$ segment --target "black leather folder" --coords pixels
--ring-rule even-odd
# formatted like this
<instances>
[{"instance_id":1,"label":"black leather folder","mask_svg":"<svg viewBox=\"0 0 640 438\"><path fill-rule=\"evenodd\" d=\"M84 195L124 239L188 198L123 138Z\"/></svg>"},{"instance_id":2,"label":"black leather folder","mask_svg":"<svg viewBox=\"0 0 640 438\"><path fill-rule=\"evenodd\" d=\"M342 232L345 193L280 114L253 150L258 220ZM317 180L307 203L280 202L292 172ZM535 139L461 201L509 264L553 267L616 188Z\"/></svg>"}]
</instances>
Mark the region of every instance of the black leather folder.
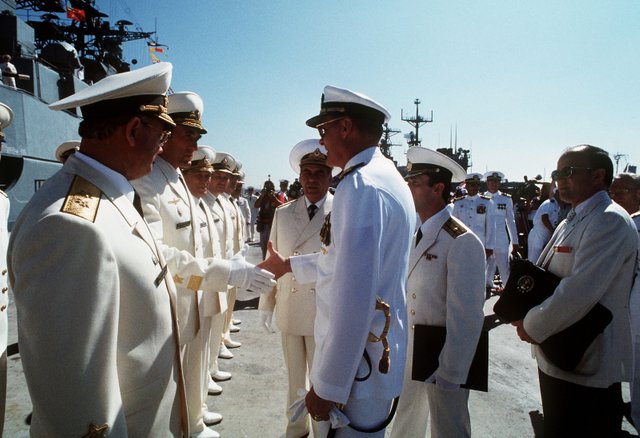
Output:
<instances>
[{"instance_id":1,"label":"black leather folder","mask_svg":"<svg viewBox=\"0 0 640 438\"><path fill-rule=\"evenodd\" d=\"M446 327L416 324L414 327L414 336L412 374L412 380L420 381L424 381L432 375L438 367L440 353L444 345L446 337ZM476 351L470 367L466 383L460 386L464 388L486 392L488 391L488 370L489 340L488 331L482 330Z\"/></svg>"},{"instance_id":2,"label":"black leather folder","mask_svg":"<svg viewBox=\"0 0 640 438\"><path fill-rule=\"evenodd\" d=\"M496 315L506 322L511 322L523 319L531 308L541 303L553 294L561 279L555 275L534 264L527 260L516 259L512 261L510 276L503 292L493 308ZM583 318L567 328L551 336L539 345L547 358L556 366L566 371L571 371L577 367L587 349L612 320L612 313L603 305L597 303Z\"/></svg>"}]
</instances>

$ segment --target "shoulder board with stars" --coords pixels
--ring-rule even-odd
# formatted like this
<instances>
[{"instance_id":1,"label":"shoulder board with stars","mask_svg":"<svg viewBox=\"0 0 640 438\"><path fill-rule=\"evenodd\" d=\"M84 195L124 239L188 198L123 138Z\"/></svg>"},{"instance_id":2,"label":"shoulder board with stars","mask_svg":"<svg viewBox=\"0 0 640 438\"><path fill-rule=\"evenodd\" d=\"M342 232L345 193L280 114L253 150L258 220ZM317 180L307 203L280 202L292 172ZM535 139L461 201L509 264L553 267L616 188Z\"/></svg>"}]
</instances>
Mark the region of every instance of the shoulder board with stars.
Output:
<instances>
[{"instance_id":1,"label":"shoulder board with stars","mask_svg":"<svg viewBox=\"0 0 640 438\"><path fill-rule=\"evenodd\" d=\"M72 214L87 220L91 222L95 222L95 220L102 193L100 189L88 181L81 177L76 175L73 180L71 186L62 206L61 212Z\"/></svg>"},{"instance_id":2,"label":"shoulder board with stars","mask_svg":"<svg viewBox=\"0 0 640 438\"><path fill-rule=\"evenodd\" d=\"M450 217L443 225L443 229L455 239L459 236L466 233L468 231L464 227L462 223L454 217Z\"/></svg>"}]
</instances>

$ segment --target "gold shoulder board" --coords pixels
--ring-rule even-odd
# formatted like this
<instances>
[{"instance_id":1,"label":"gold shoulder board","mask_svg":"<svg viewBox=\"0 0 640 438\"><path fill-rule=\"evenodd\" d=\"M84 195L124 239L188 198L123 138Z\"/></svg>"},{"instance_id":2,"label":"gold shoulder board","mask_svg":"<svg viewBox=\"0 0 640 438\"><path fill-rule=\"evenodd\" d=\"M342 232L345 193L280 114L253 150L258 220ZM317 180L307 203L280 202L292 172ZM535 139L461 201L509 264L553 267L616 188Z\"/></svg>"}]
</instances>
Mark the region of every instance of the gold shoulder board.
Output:
<instances>
[{"instance_id":1,"label":"gold shoulder board","mask_svg":"<svg viewBox=\"0 0 640 438\"><path fill-rule=\"evenodd\" d=\"M300 199L301 198L298 198L291 200L279 205L275 208L280 208L288 205L294 202L298 199Z\"/></svg>"},{"instance_id":2,"label":"gold shoulder board","mask_svg":"<svg viewBox=\"0 0 640 438\"><path fill-rule=\"evenodd\" d=\"M492 198L492 197L484 195L480 195L480 198L488 200L491 200Z\"/></svg>"},{"instance_id":3,"label":"gold shoulder board","mask_svg":"<svg viewBox=\"0 0 640 438\"><path fill-rule=\"evenodd\" d=\"M462 195L463 196L459 196L454 198L454 202L462 200L466 198L466 196Z\"/></svg>"},{"instance_id":4,"label":"gold shoulder board","mask_svg":"<svg viewBox=\"0 0 640 438\"><path fill-rule=\"evenodd\" d=\"M467 232L462 223L455 218L451 216L443 225L443 229L453 237L454 239L463 234Z\"/></svg>"},{"instance_id":5,"label":"gold shoulder board","mask_svg":"<svg viewBox=\"0 0 640 438\"><path fill-rule=\"evenodd\" d=\"M80 176L75 176L60 212L72 214L95 223L95 219L100 201L102 191L91 183Z\"/></svg>"},{"instance_id":6,"label":"gold shoulder board","mask_svg":"<svg viewBox=\"0 0 640 438\"><path fill-rule=\"evenodd\" d=\"M501 193L507 197L511 198L513 196L509 193L503 192Z\"/></svg>"}]
</instances>

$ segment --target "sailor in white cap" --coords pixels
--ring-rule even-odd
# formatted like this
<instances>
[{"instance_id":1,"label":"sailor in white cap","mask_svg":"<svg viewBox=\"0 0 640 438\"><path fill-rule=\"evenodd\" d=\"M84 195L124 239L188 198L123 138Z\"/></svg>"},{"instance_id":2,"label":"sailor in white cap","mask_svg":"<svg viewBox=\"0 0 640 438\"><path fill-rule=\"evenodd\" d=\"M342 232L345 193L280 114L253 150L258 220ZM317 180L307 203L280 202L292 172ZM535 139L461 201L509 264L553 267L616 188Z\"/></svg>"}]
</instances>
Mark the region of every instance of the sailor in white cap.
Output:
<instances>
[{"instance_id":1,"label":"sailor in white cap","mask_svg":"<svg viewBox=\"0 0 640 438\"><path fill-rule=\"evenodd\" d=\"M242 163L234 158L235 164L224 193L219 197L227 202L222 205L228 210L230 217L233 230L233 252L234 254L242 250L245 244L245 220L235 199L233 193L240 178ZM237 348L241 346L241 343L231 339L230 333L240 331L238 326L242 321L233 319L233 310L235 305L237 294L237 288L234 287L229 290L228 297L228 311L225 324L226 330L223 337L223 344L228 348Z\"/></svg>"},{"instance_id":2,"label":"sailor in white cap","mask_svg":"<svg viewBox=\"0 0 640 438\"><path fill-rule=\"evenodd\" d=\"M300 142L294 146L289 155L289 161L292 169L299 176L304 192L303 196L276 209L270 235L270 239L274 248L283 256L308 254L320 251L321 246L320 233L326 215L331 211L333 196L328 191L331 180L332 170L326 163L327 157L325 147L316 139L308 139ZM315 346L313 334L316 309L315 283L300 284L292 274L288 273L279 279L277 287L270 293L260 296L259 308L263 326L271 331L273 313L275 308L277 325L281 332L282 345L288 376L288 389L287 408L299 397L297 393L300 388L308 389L308 371L312 365ZM300 437L310 434L309 415L304 415L296 421L287 420L286 437ZM313 436L322 436L318 430L318 423L312 422Z\"/></svg>"},{"instance_id":3,"label":"sailor in white cap","mask_svg":"<svg viewBox=\"0 0 640 438\"><path fill-rule=\"evenodd\" d=\"M312 387L306 397L306 406L314 421L329 420L329 412L337 403L344 404L344 412L350 420L349 426L338 430L336 437L357 436L382 437L395 398L400 394L405 363L407 327L405 292L410 246L415 227L416 215L410 191L392 162L385 157L377 146L382 134L383 124L390 116L387 110L368 96L328 85L324 90L319 114L307 121L307 125L318 129L322 143L328 151L327 164L343 168L330 214L321 233L322 245L320 253L283 258L275 251L270 251L270 268L279 275L291 268L299 284L316 281L315 353L310 375ZM371 432L365 435L356 429Z\"/></svg>"},{"instance_id":4,"label":"sailor in white cap","mask_svg":"<svg viewBox=\"0 0 640 438\"><path fill-rule=\"evenodd\" d=\"M212 162L213 171L207 193L204 199L211 212L220 241L220 257L229 261L234 255L233 230L233 224L226 200L223 195L226 191L231 176L236 165L235 159L228 153L219 151L212 155L212 149L207 146L199 146L199 148ZM227 380L231 378L231 373L219 369L218 358L229 359L234 357L222 341L227 325L226 325L228 309L228 292L233 287L229 285L223 289L227 294L225 298L227 311L214 315L210 336L210 351L209 370L212 380L208 386L210 394L218 394L222 392L222 388L216 382Z\"/></svg>"},{"instance_id":5,"label":"sailor in white cap","mask_svg":"<svg viewBox=\"0 0 640 438\"><path fill-rule=\"evenodd\" d=\"M181 169L186 183L197 204L196 212L200 225L199 229L202 236L203 252L204 257L221 257L220 239L209 207L205 204L204 199L208 192L213 170L213 162L211 158L216 153L210 148L199 148L194 152L190 166ZM214 321L223 321L227 308L227 287L204 296L203 304L204 322L200 328L203 334L210 333L203 338L204 343L202 360L203 380L202 384L203 418L206 424L212 425L222 421L222 415L210 411L206 403L207 395L218 395L222 393L222 388L214 382L209 374L211 347L211 332ZM219 340L213 348L217 354ZM220 323L216 331L221 332Z\"/></svg>"},{"instance_id":6,"label":"sailor in white cap","mask_svg":"<svg viewBox=\"0 0 640 438\"><path fill-rule=\"evenodd\" d=\"M68 158L72 154L79 150L80 145L81 141L79 140L70 140L64 142L57 147L55 152L55 156L58 161L63 164Z\"/></svg>"},{"instance_id":7,"label":"sailor in white cap","mask_svg":"<svg viewBox=\"0 0 640 438\"><path fill-rule=\"evenodd\" d=\"M203 248L196 211L196 205L186 186L180 168L189 166L201 135L206 132L201 123L203 106L201 98L193 92L181 92L170 95L168 114L177 123L174 132L155 161L152 173L132 183L141 197L144 214L166 259L178 291L177 309L179 318L183 360L191 436L214 437L219 435L204 424L220 420L206 418L203 414L202 386L208 370L203 369L205 340L210 333L201 330L205 316L205 296L224 290L227 283L260 292L268 292L274 283L271 274L250 264L240 255L230 260L203 257Z\"/></svg>"},{"instance_id":8,"label":"sailor in white cap","mask_svg":"<svg viewBox=\"0 0 640 438\"><path fill-rule=\"evenodd\" d=\"M482 181L482 174L478 173L468 173L465 177L464 182L468 194L454 198L454 205L453 216L461 221L475 233L482 243L485 249L485 253L487 258L493 254L493 249L495 245L495 222L493 218L493 213L494 207L490 197L479 193L480 186Z\"/></svg>"},{"instance_id":9,"label":"sailor in white cap","mask_svg":"<svg viewBox=\"0 0 640 438\"><path fill-rule=\"evenodd\" d=\"M421 222L411 252L407 285L407 307L409 334L407 361L402 392L391 437L426 436L428 421L431 421L431 437L471 437L471 428L468 406L469 390L459 387L466 382L483 324L485 256L483 245L475 234L459 220L453 217L446 207L452 182L461 182L465 177L465 170L454 161L439 152L420 147L410 147L407 153L407 180ZM438 365L433 373L420 380L412 379L412 370L425 359L419 354L414 354L414 339L420 344L434 339L422 338L421 326L446 328L446 336L441 351L435 353Z\"/></svg>"},{"instance_id":10,"label":"sailor in white cap","mask_svg":"<svg viewBox=\"0 0 640 438\"><path fill-rule=\"evenodd\" d=\"M509 253L519 251L519 240L515 220L513 202L510 194L499 191L501 181L505 178L504 173L497 171L491 171L484 174L486 180L487 190L483 195L491 197L494 207L495 233L495 243L493 255L488 258L487 263L487 272L486 277L487 287L493 287L493 283L495 272L497 267L502 285L505 285L508 279L510 270L509 261Z\"/></svg>"},{"instance_id":11,"label":"sailor in white cap","mask_svg":"<svg viewBox=\"0 0 640 438\"><path fill-rule=\"evenodd\" d=\"M7 355L8 325L8 307L9 303L7 283L7 270L6 262L7 248L9 236L8 231L8 220L10 205L8 197L4 191L0 190L0 286L1 290L0 297L0 436L2 436L4 422L7 382L6 378L7 374ZM13 117L13 113L10 107L0 102L0 153L5 139L3 131L11 124Z\"/></svg>"},{"instance_id":12,"label":"sailor in white cap","mask_svg":"<svg viewBox=\"0 0 640 438\"><path fill-rule=\"evenodd\" d=\"M165 261L147 224L139 211L139 201L129 181L147 174L151 169L153 159L169 136L174 123L166 114L166 94L171 78L171 64L162 63L112 76L49 106L59 110L80 107L84 118L78 130L82 139L80 149L33 196L16 221L9 245L9 274L19 315L18 326L21 359L33 406L31 436L162 436L187 434L182 372L179 354L177 318L175 311L176 290Z\"/></svg>"}]
</instances>

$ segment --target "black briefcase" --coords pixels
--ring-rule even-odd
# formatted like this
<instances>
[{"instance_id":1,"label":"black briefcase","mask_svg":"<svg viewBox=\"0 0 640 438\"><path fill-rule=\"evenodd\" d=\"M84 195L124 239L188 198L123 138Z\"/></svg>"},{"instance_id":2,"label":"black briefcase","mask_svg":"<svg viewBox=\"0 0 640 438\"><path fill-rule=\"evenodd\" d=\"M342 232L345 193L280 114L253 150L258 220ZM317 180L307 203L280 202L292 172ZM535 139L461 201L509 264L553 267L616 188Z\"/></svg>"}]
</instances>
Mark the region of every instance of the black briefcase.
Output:
<instances>
[{"instance_id":1,"label":"black briefcase","mask_svg":"<svg viewBox=\"0 0 640 438\"><path fill-rule=\"evenodd\" d=\"M500 318L508 322L522 320L530 309L539 304L552 295L560 281L559 277L524 259L513 259L511 266L511 274L503 292L495 304L493 310ZM571 371L575 369L583 357L585 352L599 334L603 332L613 318L611 312L603 305L597 303L583 318L567 328L549 337L541 343L540 347L545 355L555 366L566 371Z\"/></svg>"},{"instance_id":2,"label":"black briefcase","mask_svg":"<svg viewBox=\"0 0 640 438\"><path fill-rule=\"evenodd\" d=\"M528 260L522 259L513 259L511 263L511 271L507 282L502 293L493 308L496 315L506 322L511 322L523 319L531 308L541 303L550 296L551 296L561 279L557 276L536 265Z\"/></svg>"},{"instance_id":3,"label":"black briefcase","mask_svg":"<svg viewBox=\"0 0 640 438\"><path fill-rule=\"evenodd\" d=\"M444 346L446 335L446 327L417 324L414 327L413 361L412 366L412 380L420 381L424 381L432 375L438 368L440 352ZM460 386L464 388L486 392L488 391L488 370L489 340L488 331L483 329L481 333L473 360L470 367L466 383Z\"/></svg>"}]
</instances>

